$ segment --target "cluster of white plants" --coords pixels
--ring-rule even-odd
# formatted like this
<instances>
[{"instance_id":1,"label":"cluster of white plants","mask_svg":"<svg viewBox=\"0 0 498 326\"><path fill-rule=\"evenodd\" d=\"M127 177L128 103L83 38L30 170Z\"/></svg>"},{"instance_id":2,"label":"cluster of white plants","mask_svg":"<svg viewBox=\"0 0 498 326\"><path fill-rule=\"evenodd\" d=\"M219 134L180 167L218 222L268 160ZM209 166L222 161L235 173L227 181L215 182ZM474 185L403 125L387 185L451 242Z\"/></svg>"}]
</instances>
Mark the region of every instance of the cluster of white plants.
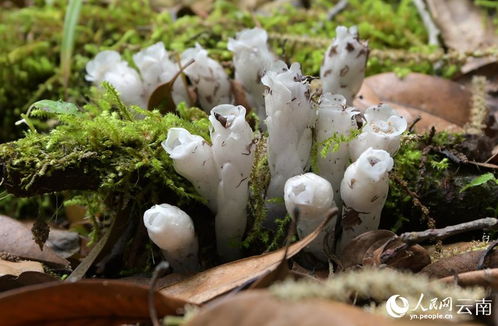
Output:
<instances>
[{"instance_id":1,"label":"cluster of white plants","mask_svg":"<svg viewBox=\"0 0 498 326\"><path fill-rule=\"evenodd\" d=\"M323 93L317 104L311 100L309 84L297 62L289 66L275 58L268 46L266 32L258 28L242 31L227 43L234 56L235 80L242 84L248 102L260 118L268 135L267 150L271 180L266 193L269 220L283 217L287 211L292 216L299 210L298 237L305 237L320 223L331 208L338 207L340 223L335 219L306 250L322 261L327 261L330 253L338 252L357 235L378 228L381 214L388 192L388 174L393 166L392 156L399 150L401 134L407 129L406 120L385 104L367 108L364 114L351 105L363 81L368 52L367 44L359 40L356 28L339 26L336 31L336 37L326 52L320 73ZM209 115L211 139L207 140L182 128L171 128L162 146L169 155L177 172L190 181L216 216L215 224L218 253L223 260L232 260L241 257L240 245L248 222L246 208L249 198L249 179L254 157L253 131L245 119L246 108L233 105L229 79L221 65L207 56L207 51L197 45L181 54L181 65L194 61L184 71L196 91L199 104ZM97 83L108 81L117 89L126 103L141 105L147 102L151 92L178 72L180 65L171 61L162 43L158 43L134 55L134 61L140 73L133 69L114 51L104 51L87 65L87 80ZM164 251L167 258L181 270L189 270L199 266L190 262L190 257L198 252L192 221L184 212L167 204L152 207L145 213L144 220L152 240ZM319 147L325 144L334 145L323 155L317 154L315 173L309 173L313 142ZM174 101L188 100L186 86L178 79L173 90ZM192 243L180 251L181 241L175 240L181 234L187 235ZM334 239L336 224L341 226L342 235L341 239ZM275 198L284 198L285 205L274 202ZM186 256L184 265L177 263L182 255Z\"/></svg>"}]
</instances>

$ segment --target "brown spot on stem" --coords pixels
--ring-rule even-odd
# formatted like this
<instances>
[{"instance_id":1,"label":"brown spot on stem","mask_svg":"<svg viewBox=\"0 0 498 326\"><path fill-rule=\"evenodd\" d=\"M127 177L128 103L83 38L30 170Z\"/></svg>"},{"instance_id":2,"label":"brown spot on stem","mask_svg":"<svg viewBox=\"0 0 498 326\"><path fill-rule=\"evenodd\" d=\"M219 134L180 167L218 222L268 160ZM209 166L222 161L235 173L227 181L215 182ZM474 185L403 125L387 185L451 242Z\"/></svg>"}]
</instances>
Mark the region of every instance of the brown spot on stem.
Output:
<instances>
[{"instance_id":1,"label":"brown spot on stem","mask_svg":"<svg viewBox=\"0 0 498 326\"><path fill-rule=\"evenodd\" d=\"M346 50L349 52L353 52L355 49L354 45L353 44L348 42L346 46Z\"/></svg>"},{"instance_id":2,"label":"brown spot on stem","mask_svg":"<svg viewBox=\"0 0 498 326\"><path fill-rule=\"evenodd\" d=\"M331 57L337 54L337 46L333 46L330 50L328 54L329 57Z\"/></svg>"},{"instance_id":3,"label":"brown spot on stem","mask_svg":"<svg viewBox=\"0 0 498 326\"><path fill-rule=\"evenodd\" d=\"M343 77L349 72L349 67L350 66L346 65L340 70L340 76Z\"/></svg>"},{"instance_id":4,"label":"brown spot on stem","mask_svg":"<svg viewBox=\"0 0 498 326\"><path fill-rule=\"evenodd\" d=\"M221 125L225 128L227 128L228 122L227 118L223 116L222 115L215 112L214 111L214 115L216 119L217 120L219 121Z\"/></svg>"},{"instance_id":5,"label":"brown spot on stem","mask_svg":"<svg viewBox=\"0 0 498 326\"><path fill-rule=\"evenodd\" d=\"M332 73L332 69L329 69L325 71L323 75L323 77L327 77L328 75Z\"/></svg>"},{"instance_id":6,"label":"brown spot on stem","mask_svg":"<svg viewBox=\"0 0 498 326\"><path fill-rule=\"evenodd\" d=\"M380 198L376 195L374 195L370 201L372 203L376 201L376 200Z\"/></svg>"},{"instance_id":7,"label":"brown spot on stem","mask_svg":"<svg viewBox=\"0 0 498 326\"><path fill-rule=\"evenodd\" d=\"M352 190L354 184L356 181L356 179L352 178L350 183L349 186Z\"/></svg>"}]
</instances>

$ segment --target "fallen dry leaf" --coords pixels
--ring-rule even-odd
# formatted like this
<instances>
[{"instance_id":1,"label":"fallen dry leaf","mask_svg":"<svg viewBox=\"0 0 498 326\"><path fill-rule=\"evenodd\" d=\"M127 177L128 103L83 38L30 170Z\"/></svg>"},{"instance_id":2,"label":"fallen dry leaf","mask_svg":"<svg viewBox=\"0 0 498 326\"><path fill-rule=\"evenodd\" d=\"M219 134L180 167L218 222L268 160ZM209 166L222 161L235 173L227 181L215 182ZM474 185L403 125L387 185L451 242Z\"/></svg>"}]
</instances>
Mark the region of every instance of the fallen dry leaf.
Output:
<instances>
[{"instance_id":1,"label":"fallen dry leaf","mask_svg":"<svg viewBox=\"0 0 498 326\"><path fill-rule=\"evenodd\" d=\"M142 321L149 321L148 302L147 304L148 287L120 281L108 280L86 280L73 283L51 283L25 287L0 294L0 325L116 325L134 323ZM161 317L168 315L177 315L187 302L169 297L156 292L155 299L157 313Z\"/></svg>"},{"instance_id":2,"label":"fallen dry leaf","mask_svg":"<svg viewBox=\"0 0 498 326\"><path fill-rule=\"evenodd\" d=\"M4 215L0 215L0 252L4 252L25 259L39 261L58 268L69 268L69 262L65 259L59 256L45 244L42 252L34 241L31 231L22 223Z\"/></svg>"},{"instance_id":3,"label":"fallen dry leaf","mask_svg":"<svg viewBox=\"0 0 498 326\"><path fill-rule=\"evenodd\" d=\"M424 267L431 263L429 252L420 245L412 245L406 248L403 241L396 237L395 233L387 230L374 230L362 234L353 239L346 247L341 256L344 269L361 265L366 266L372 266L387 265L393 268L418 272Z\"/></svg>"},{"instance_id":4,"label":"fallen dry leaf","mask_svg":"<svg viewBox=\"0 0 498 326\"><path fill-rule=\"evenodd\" d=\"M197 304L201 304L228 292L252 280L257 279L270 272L276 269L280 264L286 248L283 248L278 250L257 256L250 257L221 265L197 274L185 280L170 286L161 289L160 293L182 299ZM294 256L315 239L325 225L329 222L332 215L329 215L313 232L301 240L289 246L287 250L287 258Z\"/></svg>"},{"instance_id":5,"label":"fallen dry leaf","mask_svg":"<svg viewBox=\"0 0 498 326\"><path fill-rule=\"evenodd\" d=\"M227 325L248 326L256 325L261 326L283 326L296 325L305 326L328 325L353 326L403 326L413 325L417 326L460 325L477 325L468 323L409 321L405 319L391 319L370 313L353 306L337 302L318 299L310 299L295 301L278 299L266 290L251 290L226 299L220 300L205 307L192 319L185 324L189 326L223 326Z\"/></svg>"},{"instance_id":6,"label":"fallen dry leaf","mask_svg":"<svg viewBox=\"0 0 498 326\"><path fill-rule=\"evenodd\" d=\"M456 276L450 276L444 277L438 280L438 282L453 283L458 280L458 285L463 286L477 286L490 287L494 289L494 290L498 290L498 268L494 268L492 269L486 269L457 274Z\"/></svg>"},{"instance_id":7,"label":"fallen dry leaf","mask_svg":"<svg viewBox=\"0 0 498 326\"><path fill-rule=\"evenodd\" d=\"M480 9L470 0L427 0L428 5L436 24L441 30L444 42L447 47L462 52L470 52L495 46L498 44L498 36L495 32L495 28L484 12ZM472 57L462 69L463 73L473 70L494 60L494 59L485 58L473 59Z\"/></svg>"},{"instance_id":8,"label":"fallen dry leaf","mask_svg":"<svg viewBox=\"0 0 498 326\"><path fill-rule=\"evenodd\" d=\"M17 276L13 275L5 275L0 277L0 292L14 289L19 288L25 286L38 284L57 281L61 281L54 276L40 272L34 271L26 271Z\"/></svg>"},{"instance_id":9,"label":"fallen dry leaf","mask_svg":"<svg viewBox=\"0 0 498 326\"><path fill-rule=\"evenodd\" d=\"M24 272L29 271L43 272L43 266L40 262L30 261L20 261L14 262L5 260L0 258L0 276L9 275L17 276Z\"/></svg>"},{"instance_id":10,"label":"fallen dry leaf","mask_svg":"<svg viewBox=\"0 0 498 326\"><path fill-rule=\"evenodd\" d=\"M433 125L438 131L445 130L460 131L468 121L471 102L471 93L462 85L442 78L416 73L411 73L402 79L393 73L383 73L366 78L354 102L355 106L361 109L365 109L370 106L376 105L380 102L389 104L407 119L410 125L419 115L421 119L415 126L416 131L428 131Z\"/></svg>"},{"instance_id":11,"label":"fallen dry leaf","mask_svg":"<svg viewBox=\"0 0 498 326\"><path fill-rule=\"evenodd\" d=\"M479 250L477 251L471 251L459 254L446 258L442 258L435 262L423 268L420 272L430 276L440 278L450 276L456 274L468 272L476 270L480 259L486 251L484 250ZM498 252L493 251L486 259L486 266L490 268L498 268Z\"/></svg>"}]
</instances>

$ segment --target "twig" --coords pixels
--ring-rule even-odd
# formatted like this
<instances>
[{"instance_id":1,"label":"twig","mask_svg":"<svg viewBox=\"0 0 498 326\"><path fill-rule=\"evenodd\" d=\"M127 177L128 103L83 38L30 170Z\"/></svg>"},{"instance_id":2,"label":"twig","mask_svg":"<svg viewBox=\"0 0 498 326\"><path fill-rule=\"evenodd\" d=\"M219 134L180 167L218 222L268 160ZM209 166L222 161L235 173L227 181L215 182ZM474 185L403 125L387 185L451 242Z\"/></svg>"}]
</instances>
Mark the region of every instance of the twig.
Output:
<instances>
[{"instance_id":1,"label":"twig","mask_svg":"<svg viewBox=\"0 0 498 326\"><path fill-rule=\"evenodd\" d=\"M160 326L160 323L158 319L157 312L155 306L155 300L154 300L156 292L156 284L159 277L163 275L169 268L169 262L163 261L156 266L154 270L149 289L148 294L148 305L149 313L153 326Z\"/></svg>"},{"instance_id":2,"label":"twig","mask_svg":"<svg viewBox=\"0 0 498 326\"><path fill-rule=\"evenodd\" d=\"M411 244L419 243L428 240L434 239L441 240L451 236L466 232L477 230L489 230L498 229L498 219L496 218L487 217L487 218L478 219L473 221L459 224L439 229L429 229L424 231L416 232L407 232L400 235L400 239L405 242Z\"/></svg>"},{"instance_id":3,"label":"twig","mask_svg":"<svg viewBox=\"0 0 498 326\"><path fill-rule=\"evenodd\" d=\"M327 20L332 21L337 14L338 14L346 8L348 4L348 0L341 0L336 4L328 11L327 16Z\"/></svg>"},{"instance_id":4,"label":"twig","mask_svg":"<svg viewBox=\"0 0 498 326\"><path fill-rule=\"evenodd\" d=\"M431 15L427 10L424 0L411 0L416 7L420 16L421 16L423 22L427 30L429 39L428 41L429 45L434 45L439 47L440 43L438 38L440 34L440 31L432 19Z\"/></svg>"}]
</instances>

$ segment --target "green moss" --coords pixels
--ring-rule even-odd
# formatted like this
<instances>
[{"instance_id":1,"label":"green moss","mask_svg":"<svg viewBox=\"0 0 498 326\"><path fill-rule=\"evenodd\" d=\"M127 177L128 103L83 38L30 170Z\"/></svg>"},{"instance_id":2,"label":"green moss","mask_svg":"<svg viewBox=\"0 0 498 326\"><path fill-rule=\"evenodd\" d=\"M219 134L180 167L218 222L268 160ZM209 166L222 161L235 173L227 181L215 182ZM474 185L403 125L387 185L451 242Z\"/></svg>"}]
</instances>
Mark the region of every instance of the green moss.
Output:
<instances>
[{"instance_id":1,"label":"green moss","mask_svg":"<svg viewBox=\"0 0 498 326\"><path fill-rule=\"evenodd\" d=\"M389 194L383 212L382 228L393 228L395 231L425 229L429 222L427 217L433 218L438 226L446 226L468 221L487 216L493 208L498 206L498 186L492 183L479 186L466 190L470 193L461 193L461 189L482 172L470 165L457 161L461 151L461 145L467 141L463 135L441 132L433 135L429 134L419 136L407 134L403 140L401 148L394 158L395 162L391 180ZM414 194L428 210L428 216L414 202ZM407 182L405 187L396 182L395 178Z\"/></svg>"}]
</instances>

